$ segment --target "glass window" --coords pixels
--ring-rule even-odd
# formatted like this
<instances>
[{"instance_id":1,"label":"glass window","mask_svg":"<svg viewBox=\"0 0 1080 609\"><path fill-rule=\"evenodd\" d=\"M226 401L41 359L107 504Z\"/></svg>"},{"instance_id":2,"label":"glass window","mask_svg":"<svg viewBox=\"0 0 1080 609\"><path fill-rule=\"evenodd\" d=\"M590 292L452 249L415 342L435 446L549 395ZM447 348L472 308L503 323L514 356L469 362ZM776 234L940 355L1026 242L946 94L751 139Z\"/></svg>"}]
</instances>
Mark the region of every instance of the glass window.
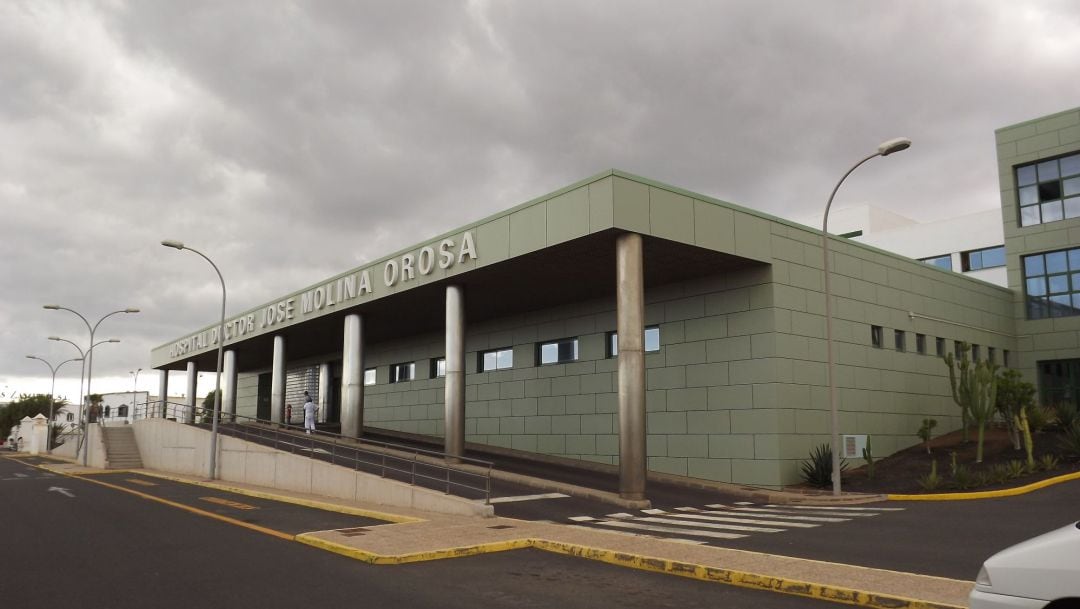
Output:
<instances>
[{"instance_id":1,"label":"glass window","mask_svg":"<svg viewBox=\"0 0 1080 609\"><path fill-rule=\"evenodd\" d=\"M1009 350L1003 350L1003 364L1006 368L1010 366L1010 354Z\"/></svg>"},{"instance_id":2,"label":"glass window","mask_svg":"<svg viewBox=\"0 0 1080 609\"><path fill-rule=\"evenodd\" d=\"M945 270L952 270L952 256L949 254L939 256L921 259L921 261Z\"/></svg>"},{"instance_id":3,"label":"glass window","mask_svg":"<svg viewBox=\"0 0 1080 609\"><path fill-rule=\"evenodd\" d=\"M409 381L415 379L415 362L407 362L392 365L390 368L390 382L393 383Z\"/></svg>"},{"instance_id":4,"label":"glass window","mask_svg":"<svg viewBox=\"0 0 1080 609\"><path fill-rule=\"evenodd\" d=\"M1038 162L1015 168L1020 226L1027 226L1058 221L1068 218L1080 217L1080 161L1080 154L1074 154L1067 157Z\"/></svg>"},{"instance_id":5,"label":"glass window","mask_svg":"<svg viewBox=\"0 0 1080 609\"><path fill-rule=\"evenodd\" d=\"M74 420L74 416L73 413L67 413L66 416L66 420L67 422L71 422Z\"/></svg>"},{"instance_id":6,"label":"glass window","mask_svg":"<svg viewBox=\"0 0 1080 609\"><path fill-rule=\"evenodd\" d=\"M479 372L495 370L509 369L513 368L513 352L512 348L504 348L481 352L479 355Z\"/></svg>"},{"instance_id":7,"label":"glass window","mask_svg":"<svg viewBox=\"0 0 1080 609\"><path fill-rule=\"evenodd\" d=\"M958 361L963 357L962 341L954 341L954 356Z\"/></svg>"},{"instance_id":8,"label":"glass window","mask_svg":"<svg viewBox=\"0 0 1080 609\"><path fill-rule=\"evenodd\" d=\"M376 368L369 368L364 370L364 374L363 383L367 386L376 384Z\"/></svg>"},{"instance_id":9,"label":"glass window","mask_svg":"<svg viewBox=\"0 0 1080 609\"><path fill-rule=\"evenodd\" d=\"M902 352L906 350L906 335L905 331L901 330L894 330L894 338L895 350Z\"/></svg>"},{"instance_id":10,"label":"glass window","mask_svg":"<svg viewBox=\"0 0 1080 609\"><path fill-rule=\"evenodd\" d=\"M1035 167L1034 165L1029 165L1018 168L1016 174L1017 184L1023 186L1037 183Z\"/></svg>"},{"instance_id":11,"label":"glass window","mask_svg":"<svg viewBox=\"0 0 1080 609\"><path fill-rule=\"evenodd\" d=\"M981 357L981 347L977 344L973 344L971 348L971 358L973 362L978 361Z\"/></svg>"},{"instance_id":12,"label":"glass window","mask_svg":"<svg viewBox=\"0 0 1080 609\"><path fill-rule=\"evenodd\" d=\"M431 378L436 378L445 377L446 373L446 361L444 356L439 358L435 358L431 360Z\"/></svg>"},{"instance_id":13,"label":"glass window","mask_svg":"<svg viewBox=\"0 0 1080 609\"><path fill-rule=\"evenodd\" d=\"M919 354L926 354L927 345L926 344L926 335L916 333L916 349Z\"/></svg>"},{"instance_id":14,"label":"glass window","mask_svg":"<svg viewBox=\"0 0 1080 609\"><path fill-rule=\"evenodd\" d=\"M935 341L935 351L936 355L940 357L944 357L945 353L945 339L941 337L937 337Z\"/></svg>"},{"instance_id":15,"label":"glass window","mask_svg":"<svg viewBox=\"0 0 1080 609\"><path fill-rule=\"evenodd\" d=\"M658 352L660 348L660 328L657 326L651 326L644 329L645 352ZM607 336L607 357L616 357L618 354L617 332L609 332Z\"/></svg>"},{"instance_id":16,"label":"glass window","mask_svg":"<svg viewBox=\"0 0 1080 609\"><path fill-rule=\"evenodd\" d=\"M996 347L988 347L987 352L987 357L988 361L992 364L996 364Z\"/></svg>"},{"instance_id":17,"label":"glass window","mask_svg":"<svg viewBox=\"0 0 1080 609\"><path fill-rule=\"evenodd\" d=\"M965 252L961 253L962 268L965 272L997 267L1005 266L1005 250L1004 246L998 246L987 248Z\"/></svg>"},{"instance_id":18,"label":"glass window","mask_svg":"<svg viewBox=\"0 0 1080 609\"><path fill-rule=\"evenodd\" d=\"M578 359L578 338L571 338L557 341L546 342L539 345L539 361L541 365L546 364L562 363L574 361Z\"/></svg>"},{"instance_id":19,"label":"glass window","mask_svg":"<svg viewBox=\"0 0 1080 609\"><path fill-rule=\"evenodd\" d=\"M1074 154L1074 155L1060 159L1060 172L1063 177L1080 174L1080 154Z\"/></svg>"},{"instance_id":20,"label":"glass window","mask_svg":"<svg viewBox=\"0 0 1080 609\"><path fill-rule=\"evenodd\" d=\"M1080 254L1080 248L1026 256L1022 258L1022 268L1024 272L1024 283L1027 314L1029 319L1080 315Z\"/></svg>"},{"instance_id":21,"label":"glass window","mask_svg":"<svg viewBox=\"0 0 1080 609\"><path fill-rule=\"evenodd\" d=\"M880 326L871 326L871 334L872 346L880 348L883 346L883 328Z\"/></svg>"},{"instance_id":22,"label":"glass window","mask_svg":"<svg viewBox=\"0 0 1080 609\"><path fill-rule=\"evenodd\" d=\"M120 417L124 417L128 416L128 406L124 405L117 407L117 416Z\"/></svg>"}]
</instances>

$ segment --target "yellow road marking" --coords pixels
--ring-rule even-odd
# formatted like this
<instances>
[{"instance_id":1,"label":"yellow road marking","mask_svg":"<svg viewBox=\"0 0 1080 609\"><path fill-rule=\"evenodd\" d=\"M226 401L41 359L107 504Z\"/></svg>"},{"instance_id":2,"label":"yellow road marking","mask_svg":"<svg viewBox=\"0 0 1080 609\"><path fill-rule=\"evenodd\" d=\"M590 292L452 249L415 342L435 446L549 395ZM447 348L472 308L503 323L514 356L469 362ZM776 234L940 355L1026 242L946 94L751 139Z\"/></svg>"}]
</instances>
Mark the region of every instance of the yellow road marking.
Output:
<instances>
[{"instance_id":1,"label":"yellow road marking","mask_svg":"<svg viewBox=\"0 0 1080 609\"><path fill-rule=\"evenodd\" d=\"M158 484L147 481L133 478L129 478L125 480L131 483L140 485L145 486L156 486Z\"/></svg>"},{"instance_id":2,"label":"yellow road marking","mask_svg":"<svg viewBox=\"0 0 1080 609\"><path fill-rule=\"evenodd\" d=\"M254 510L259 509L258 507L222 498L214 497L199 497L200 500L241 510Z\"/></svg>"}]
</instances>

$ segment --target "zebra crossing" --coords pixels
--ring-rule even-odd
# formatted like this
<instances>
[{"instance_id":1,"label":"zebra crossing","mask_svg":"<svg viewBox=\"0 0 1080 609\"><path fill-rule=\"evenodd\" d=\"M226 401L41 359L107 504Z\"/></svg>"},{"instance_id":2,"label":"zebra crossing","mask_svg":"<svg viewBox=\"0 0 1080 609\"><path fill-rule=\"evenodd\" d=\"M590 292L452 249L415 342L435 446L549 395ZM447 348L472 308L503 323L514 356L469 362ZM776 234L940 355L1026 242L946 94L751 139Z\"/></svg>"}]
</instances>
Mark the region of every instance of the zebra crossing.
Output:
<instances>
[{"instance_id":1,"label":"zebra crossing","mask_svg":"<svg viewBox=\"0 0 1080 609\"><path fill-rule=\"evenodd\" d=\"M905 508L758 504L751 502L736 502L731 504L709 504L702 507L678 507L670 509L647 509L632 513L626 512L612 513L601 517L582 515L567 518L573 525L694 544L708 544L723 540L735 540L758 534L775 534L793 530L810 529L874 517L888 512L903 511Z\"/></svg>"}]
</instances>

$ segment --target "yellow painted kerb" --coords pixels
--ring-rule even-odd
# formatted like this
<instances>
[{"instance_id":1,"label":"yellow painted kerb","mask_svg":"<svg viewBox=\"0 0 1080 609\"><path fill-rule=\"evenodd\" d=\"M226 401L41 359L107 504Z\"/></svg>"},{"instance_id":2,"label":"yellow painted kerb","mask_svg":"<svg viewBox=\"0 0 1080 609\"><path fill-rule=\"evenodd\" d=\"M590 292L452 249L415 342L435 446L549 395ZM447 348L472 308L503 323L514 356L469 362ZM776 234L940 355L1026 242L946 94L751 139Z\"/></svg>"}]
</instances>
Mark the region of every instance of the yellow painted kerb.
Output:
<instances>
[{"instance_id":1,"label":"yellow painted kerb","mask_svg":"<svg viewBox=\"0 0 1080 609\"><path fill-rule=\"evenodd\" d=\"M1043 480L1019 487L989 491L925 494L890 494L886 497L891 501L946 501L971 500L1008 497L1026 494L1044 488L1069 481L1080 479L1080 472L1071 473Z\"/></svg>"}]
</instances>

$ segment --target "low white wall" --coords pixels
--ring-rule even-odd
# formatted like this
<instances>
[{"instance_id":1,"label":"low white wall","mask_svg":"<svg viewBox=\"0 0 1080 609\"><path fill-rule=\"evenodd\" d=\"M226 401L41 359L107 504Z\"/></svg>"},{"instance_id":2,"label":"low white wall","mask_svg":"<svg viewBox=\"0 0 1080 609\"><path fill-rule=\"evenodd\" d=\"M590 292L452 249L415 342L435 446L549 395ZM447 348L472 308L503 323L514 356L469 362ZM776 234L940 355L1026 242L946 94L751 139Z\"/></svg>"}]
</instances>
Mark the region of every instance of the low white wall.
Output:
<instances>
[{"instance_id":1,"label":"low white wall","mask_svg":"<svg viewBox=\"0 0 1080 609\"><path fill-rule=\"evenodd\" d=\"M64 443L57 447L52 449L51 454L62 457L74 459L78 443L78 437L69 437Z\"/></svg>"},{"instance_id":2,"label":"low white wall","mask_svg":"<svg viewBox=\"0 0 1080 609\"><path fill-rule=\"evenodd\" d=\"M489 517L494 515L492 506L387 479L309 458L283 452L225 435L219 435L218 479L228 482L237 482L328 497L356 500L388 506L405 507L440 513ZM210 431L160 418L135 421L134 430L144 466L151 469L197 476L206 476L208 471Z\"/></svg>"},{"instance_id":3,"label":"low white wall","mask_svg":"<svg viewBox=\"0 0 1080 609\"><path fill-rule=\"evenodd\" d=\"M99 423L92 423L87 426L87 439L89 451L87 455L87 466L102 469L106 467L106 455L101 427Z\"/></svg>"}]
</instances>

